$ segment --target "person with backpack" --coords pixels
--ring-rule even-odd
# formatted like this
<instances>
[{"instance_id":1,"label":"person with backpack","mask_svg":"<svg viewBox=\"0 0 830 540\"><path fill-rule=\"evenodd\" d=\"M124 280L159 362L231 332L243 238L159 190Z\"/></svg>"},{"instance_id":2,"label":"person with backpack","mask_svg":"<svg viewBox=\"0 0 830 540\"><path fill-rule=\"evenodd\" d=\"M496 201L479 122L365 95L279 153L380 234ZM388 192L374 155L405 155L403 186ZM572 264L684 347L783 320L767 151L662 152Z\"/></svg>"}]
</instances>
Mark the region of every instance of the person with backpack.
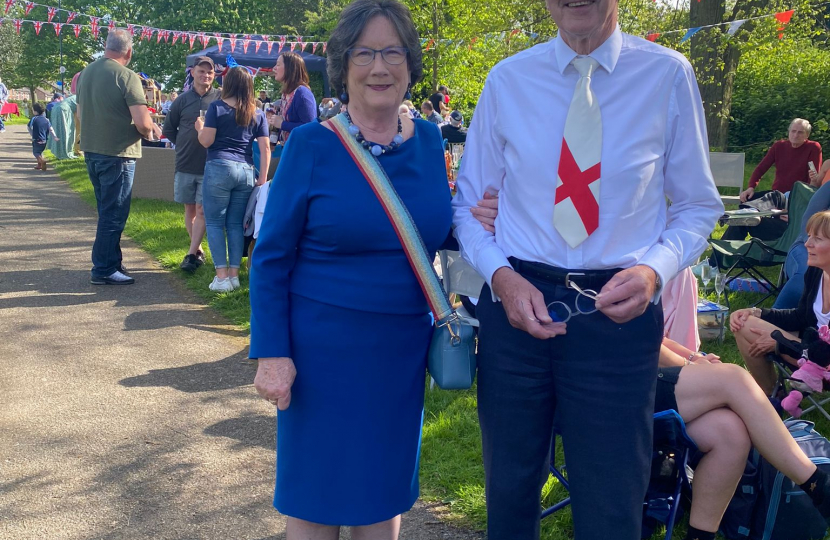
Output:
<instances>
[{"instance_id":1,"label":"person with backpack","mask_svg":"<svg viewBox=\"0 0 830 540\"><path fill-rule=\"evenodd\" d=\"M750 451L753 445L762 457L806 492L825 520L830 524L830 476L815 465L798 445L764 393L746 370L737 365L721 363L716 355L692 351L666 338L661 347L655 402L655 412L673 409L677 411L686 424L687 432L703 455L694 471L693 493L687 540L713 540L744 471Z\"/></svg>"}]
</instances>

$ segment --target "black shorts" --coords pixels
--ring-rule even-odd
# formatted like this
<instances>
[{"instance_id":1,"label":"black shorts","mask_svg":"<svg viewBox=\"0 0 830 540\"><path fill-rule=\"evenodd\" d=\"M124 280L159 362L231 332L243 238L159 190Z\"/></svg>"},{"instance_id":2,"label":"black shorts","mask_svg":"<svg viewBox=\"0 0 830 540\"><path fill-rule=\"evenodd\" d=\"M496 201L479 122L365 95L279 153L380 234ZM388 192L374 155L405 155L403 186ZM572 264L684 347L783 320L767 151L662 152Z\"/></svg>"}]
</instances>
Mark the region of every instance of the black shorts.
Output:
<instances>
[{"instance_id":1,"label":"black shorts","mask_svg":"<svg viewBox=\"0 0 830 540\"><path fill-rule=\"evenodd\" d=\"M659 368L658 372L655 399L655 408L654 412L656 413L668 410L673 410L677 411L677 405L675 389L682 367L677 367Z\"/></svg>"},{"instance_id":2,"label":"black shorts","mask_svg":"<svg viewBox=\"0 0 830 540\"><path fill-rule=\"evenodd\" d=\"M46 143L42 143L32 142L33 153L34 157L42 157L42 155L46 148Z\"/></svg>"}]
</instances>

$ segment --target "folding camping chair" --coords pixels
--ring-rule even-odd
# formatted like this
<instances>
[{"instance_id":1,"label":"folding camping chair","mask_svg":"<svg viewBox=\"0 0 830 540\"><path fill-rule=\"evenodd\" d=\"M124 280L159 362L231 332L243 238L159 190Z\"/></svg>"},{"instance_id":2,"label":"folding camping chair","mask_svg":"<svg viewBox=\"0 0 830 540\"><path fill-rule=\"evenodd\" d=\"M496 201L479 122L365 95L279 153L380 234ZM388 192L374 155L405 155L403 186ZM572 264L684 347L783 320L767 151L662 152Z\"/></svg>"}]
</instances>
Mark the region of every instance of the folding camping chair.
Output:
<instances>
[{"instance_id":1,"label":"folding camping chair","mask_svg":"<svg viewBox=\"0 0 830 540\"><path fill-rule=\"evenodd\" d=\"M801 358L804 348L800 342L789 340L778 330L771 332L771 336L776 342L776 348L775 353L771 353L766 356L767 360L773 363L777 373L778 379L770 397L777 398L786 388L787 381L791 379L794 367L783 358L784 354L794 358ZM819 394L805 394L804 400L809 402L810 406L802 410L802 415L817 410L830 421L830 414L824 407L830 400L830 392L825 391ZM790 416L787 420L794 418Z\"/></svg>"},{"instance_id":2,"label":"folding camping chair","mask_svg":"<svg viewBox=\"0 0 830 540\"><path fill-rule=\"evenodd\" d=\"M747 240L709 240L718 268L728 268L726 285L742 275L747 275L766 287L767 294L752 306L758 305L771 296L777 296L784 281L783 266L777 285L773 284L760 272L759 268L783 265L789 250L802 229L802 222L807 205L816 189L802 182L796 182L790 194L788 202L788 224L782 236L776 240L767 242L754 238Z\"/></svg>"},{"instance_id":3,"label":"folding camping chair","mask_svg":"<svg viewBox=\"0 0 830 540\"><path fill-rule=\"evenodd\" d=\"M672 532L678 516L680 497L683 486L690 488L693 475L689 466L689 460L697 448L694 442L686 433L685 423L674 409L654 414L654 441L652 449L652 465L651 478L643 508L643 539L651 536L653 528L658 522L666 525L666 540L671 540ZM551 448L550 472L566 489L570 489L564 464L559 468L556 463L556 432L554 432ZM542 519L570 505L570 496L542 511Z\"/></svg>"}]
</instances>

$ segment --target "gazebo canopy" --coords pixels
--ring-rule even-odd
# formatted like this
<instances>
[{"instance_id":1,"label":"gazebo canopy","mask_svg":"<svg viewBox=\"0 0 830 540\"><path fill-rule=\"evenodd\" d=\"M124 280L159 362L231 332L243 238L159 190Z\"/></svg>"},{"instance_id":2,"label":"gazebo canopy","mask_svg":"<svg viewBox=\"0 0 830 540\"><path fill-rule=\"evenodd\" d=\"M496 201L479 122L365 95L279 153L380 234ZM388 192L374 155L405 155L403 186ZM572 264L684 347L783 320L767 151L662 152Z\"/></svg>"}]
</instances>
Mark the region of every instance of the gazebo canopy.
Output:
<instances>
[{"instance_id":1,"label":"gazebo canopy","mask_svg":"<svg viewBox=\"0 0 830 540\"><path fill-rule=\"evenodd\" d=\"M290 51L291 47L287 43L281 50L278 43L273 46L270 54L266 44L262 42L257 52L255 40L250 43L247 52L244 52L241 43L237 42L231 53L231 43L226 39L222 45L221 50L219 46L213 46L187 56L186 65L190 68L194 63L196 58L200 56L208 56L218 65L226 66L227 62L227 55L231 55L239 65L254 68L273 68L280 53L284 51ZM326 96L330 96L329 82L326 67L327 62L326 58L303 51L296 53L302 56L308 71L321 73Z\"/></svg>"}]
</instances>

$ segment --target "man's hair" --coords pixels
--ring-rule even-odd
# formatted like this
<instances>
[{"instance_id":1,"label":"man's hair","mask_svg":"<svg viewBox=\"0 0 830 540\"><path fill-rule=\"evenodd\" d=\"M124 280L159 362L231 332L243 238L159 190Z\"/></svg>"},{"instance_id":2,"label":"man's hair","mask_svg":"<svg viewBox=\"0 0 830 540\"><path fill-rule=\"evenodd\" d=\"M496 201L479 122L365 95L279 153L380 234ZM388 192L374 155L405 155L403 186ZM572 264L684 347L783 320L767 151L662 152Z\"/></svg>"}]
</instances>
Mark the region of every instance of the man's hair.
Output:
<instances>
[{"instance_id":1,"label":"man's hair","mask_svg":"<svg viewBox=\"0 0 830 540\"><path fill-rule=\"evenodd\" d=\"M790 123L790 127L792 127L792 125L796 123L800 123L805 130L808 137L810 135L812 130L812 126L810 122L808 120L800 118L796 118Z\"/></svg>"},{"instance_id":2,"label":"man's hair","mask_svg":"<svg viewBox=\"0 0 830 540\"><path fill-rule=\"evenodd\" d=\"M37 102L32 105L34 112L38 115L42 115L45 110L45 109L42 103L38 102Z\"/></svg>"},{"instance_id":3,"label":"man's hair","mask_svg":"<svg viewBox=\"0 0 830 540\"><path fill-rule=\"evenodd\" d=\"M830 238L830 211L822 211L814 214L808 219L805 229L808 235L813 235L820 234L825 238Z\"/></svg>"},{"instance_id":4,"label":"man's hair","mask_svg":"<svg viewBox=\"0 0 830 540\"><path fill-rule=\"evenodd\" d=\"M424 101L422 105L422 109L424 108L428 110L429 111L434 111L434 107L432 103L431 102L427 100L428 101Z\"/></svg>"},{"instance_id":5,"label":"man's hair","mask_svg":"<svg viewBox=\"0 0 830 540\"><path fill-rule=\"evenodd\" d=\"M107 37L105 50L124 55L133 48L133 38L125 29L116 29L109 32Z\"/></svg>"},{"instance_id":6,"label":"man's hair","mask_svg":"<svg viewBox=\"0 0 830 540\"><path fill-rule=\"evenodd\" d=\"M444 85L440 85L438 88L438 91L442 93L447 92L448 92L448 87Z\"/></svg>"}]
</instances>

